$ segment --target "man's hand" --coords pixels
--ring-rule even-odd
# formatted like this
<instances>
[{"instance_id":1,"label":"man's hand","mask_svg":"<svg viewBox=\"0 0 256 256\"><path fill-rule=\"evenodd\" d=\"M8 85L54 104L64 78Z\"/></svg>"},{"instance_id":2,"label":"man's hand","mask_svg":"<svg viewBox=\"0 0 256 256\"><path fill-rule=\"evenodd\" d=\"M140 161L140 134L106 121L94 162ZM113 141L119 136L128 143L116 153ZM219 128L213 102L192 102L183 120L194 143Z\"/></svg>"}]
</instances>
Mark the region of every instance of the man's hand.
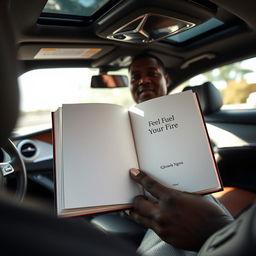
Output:
<instances>
[{"instance_id":1,"label":"man's hand","mask_svg":"<svg viewBox=\"0 0 256 256\"><path fill-rule=\"evenodd\" d=\"M133 205L135 208L130 211L130 215L136 222L154 230L164 241L178 248L187 250L198 251L206 240L215 232L231 222L232 222L232 218L225 213L218 205L208 200L200 195L180 191L168 188L160 184L152 178L137 169L131 169L130 174L134 181L140 184L157 199L152 201L144 196L139 196L135 197Z\"/></svg>"}]
</instances>

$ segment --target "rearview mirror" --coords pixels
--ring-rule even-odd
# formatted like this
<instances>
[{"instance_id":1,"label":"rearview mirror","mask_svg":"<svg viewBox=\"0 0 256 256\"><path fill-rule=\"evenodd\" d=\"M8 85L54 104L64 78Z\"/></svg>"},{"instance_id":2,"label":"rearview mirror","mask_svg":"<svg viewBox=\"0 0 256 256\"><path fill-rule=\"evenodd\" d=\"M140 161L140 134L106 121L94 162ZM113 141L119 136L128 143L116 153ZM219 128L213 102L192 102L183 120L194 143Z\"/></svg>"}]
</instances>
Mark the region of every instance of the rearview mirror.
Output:
<instances>
[{"instance_id":1,"label":"rearview mirror","mask_svg":"<svg viewBox=\"0 0 256 256\"><path fill-rule=\"evenodd\" d=\"M104 75L100 75L92 76L91 81L91 88L111 88L124 87L128 87L128 77L124 75L114 75L102 74Z\"/></svg>"}]
</instances>

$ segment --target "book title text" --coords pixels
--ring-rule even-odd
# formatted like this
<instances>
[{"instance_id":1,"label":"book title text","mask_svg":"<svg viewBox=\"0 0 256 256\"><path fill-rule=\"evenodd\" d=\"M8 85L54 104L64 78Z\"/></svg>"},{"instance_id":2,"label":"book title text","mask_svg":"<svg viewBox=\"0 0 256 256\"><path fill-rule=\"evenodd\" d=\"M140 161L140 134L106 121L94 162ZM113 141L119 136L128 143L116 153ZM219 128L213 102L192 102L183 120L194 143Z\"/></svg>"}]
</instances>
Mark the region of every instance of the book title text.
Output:
<instances>
[{"instance_id":1,"label":"book title text","mask_svg":"<svg viewBox=\"0 0 256 256\"><path fill-rule=\"evenodd\" d=\"M148 130L150 134L154 134L159 133L166 131L171 131L178 128L178 123L175 122L175 119L174 115L172 115L168 117L163 117L159 118L156 120L149 120L148 123L149 128Z\"/></svg>"}]
</instances>

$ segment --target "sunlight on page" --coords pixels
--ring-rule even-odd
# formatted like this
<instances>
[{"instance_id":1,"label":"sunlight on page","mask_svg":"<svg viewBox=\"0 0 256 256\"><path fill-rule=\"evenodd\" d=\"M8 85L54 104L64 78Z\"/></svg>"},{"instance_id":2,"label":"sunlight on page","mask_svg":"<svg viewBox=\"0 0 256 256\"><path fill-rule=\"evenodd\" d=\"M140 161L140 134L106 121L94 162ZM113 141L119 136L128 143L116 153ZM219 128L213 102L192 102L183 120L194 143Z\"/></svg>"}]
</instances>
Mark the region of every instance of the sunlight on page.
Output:
<instances>
[{"instance_id":1,"label":"sunlight on page","mask_svg":"<svg viewBox=\"0 0 256 256\"><path fill-rule=\"evenodd\" d=\"M144 117L144 111L140 109L136 108L138 107L132 106L133 107L129 108L129 111L134 113L142 117Z\"/></svg>"}]
</instances>

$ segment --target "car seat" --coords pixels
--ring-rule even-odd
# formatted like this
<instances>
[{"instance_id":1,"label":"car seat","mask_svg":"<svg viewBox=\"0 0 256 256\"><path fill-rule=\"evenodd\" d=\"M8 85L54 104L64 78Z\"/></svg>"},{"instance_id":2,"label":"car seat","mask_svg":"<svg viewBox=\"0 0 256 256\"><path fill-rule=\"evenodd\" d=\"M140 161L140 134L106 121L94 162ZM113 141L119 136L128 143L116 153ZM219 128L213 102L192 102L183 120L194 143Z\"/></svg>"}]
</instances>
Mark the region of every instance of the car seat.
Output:
<instances>
[{"instance_id":1,"label":"car seat","mask_svg":"<svg viewBox=\"0 0 256 256\"><path fill-rule=\"evenodd\" d=\"M223 104L223 102L221 94L219 90L210 82L206 82L201 85L195 86L188 86L183 89L184 90L182 91L191 90L197 94L200 104L203 115L207 115L218 112L221 108Z\"/></svg>"},{"instance_id":2,"label":"car seat","mask_svg":"<svg viewBox=\"0 0 256 256\"><path fill-rule=\"evenodd\" d=\"M231 187L224 184L224 190L220 192L212 194L222 202L232 215L236 218L244 212L253 203L256 198L256 193L245 188L241 188L234 186ZM219 90L210 82L206 82L197 86L187 86L182 91L191 90L197 94L201 107L202 112L205 118L207 124L207 117L215 114L220 112L223 104L222 96ZM213 151L218 152L217 148ZM242 154L241 149L238 153ZM221 168L220 173L221 175Z\"/></svg>"}]
</instances>

